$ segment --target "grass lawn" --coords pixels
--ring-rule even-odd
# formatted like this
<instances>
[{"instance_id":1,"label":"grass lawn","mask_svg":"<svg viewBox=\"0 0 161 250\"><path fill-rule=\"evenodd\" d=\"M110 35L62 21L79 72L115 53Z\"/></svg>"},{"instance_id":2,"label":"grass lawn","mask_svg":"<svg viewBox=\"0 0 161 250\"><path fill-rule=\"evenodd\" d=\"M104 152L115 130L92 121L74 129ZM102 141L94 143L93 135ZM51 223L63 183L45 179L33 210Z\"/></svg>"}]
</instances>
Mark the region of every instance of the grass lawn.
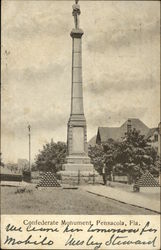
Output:
<instances>
[{"instance_id":1,"label":"grass lawn","mask_svg":"<svg viewBox=\"0 0 161 250\"><path fill-rule=\"evenodd\" d=\"M15 187L11 187L1 186L1 213L4 214L156 214L142 208L138 208L130 205L125 204L102 197L91 194L81 189L82 188L76 189L50 188L46 188L36 189L32 184L24 190L20 188Z\"/></svg>"}]
</instances>

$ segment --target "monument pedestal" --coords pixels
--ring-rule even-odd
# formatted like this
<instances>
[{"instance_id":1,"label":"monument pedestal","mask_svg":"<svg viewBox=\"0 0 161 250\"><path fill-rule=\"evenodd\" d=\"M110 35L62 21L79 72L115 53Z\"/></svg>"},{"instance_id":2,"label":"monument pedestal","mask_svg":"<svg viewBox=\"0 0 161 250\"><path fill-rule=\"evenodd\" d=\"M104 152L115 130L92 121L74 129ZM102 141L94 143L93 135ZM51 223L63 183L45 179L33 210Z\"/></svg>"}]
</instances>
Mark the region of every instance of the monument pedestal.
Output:
<instances>
[{"instance_id":1,"label":"monument pedestal","mask_svg":"<svg viewBox=\"0 0 161 250\"><path fill-rule=\"evenodd\" d=\"M62 169L63 170L58 173L61 175L61 180L62 184L79 185L94 184L97 176L98 176L98 174L94 169L93 164L90 163L90 158L87 156L71 156L71 155L67 157L67 163L65 164L63 164Z\"/></svg>"},{"instance_id":2,"label":"monument pedestal","mask_svg":"<svg viewBox=\"0 0 161 250\"><path fill-rule=\"evenodd\" d=\"M73 186L91 184L95 184L96 180L99 175L98 174L94 169L92 164L64 164L63 166L64 170L60 171L59 173L61 177L61 183L64 184L68 184Z\"/></svg>"}]
</instances>

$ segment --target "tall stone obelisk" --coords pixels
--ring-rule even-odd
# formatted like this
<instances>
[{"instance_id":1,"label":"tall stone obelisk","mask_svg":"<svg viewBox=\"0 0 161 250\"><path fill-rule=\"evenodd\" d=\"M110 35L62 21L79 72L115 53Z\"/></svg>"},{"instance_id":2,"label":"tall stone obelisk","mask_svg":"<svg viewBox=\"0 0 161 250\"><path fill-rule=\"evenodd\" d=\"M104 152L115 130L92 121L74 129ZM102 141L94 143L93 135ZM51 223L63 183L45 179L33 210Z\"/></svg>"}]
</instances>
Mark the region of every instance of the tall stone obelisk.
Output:
<instances>
[{"instance_id":1,"label":"tall stone obelisk","mask_svg":"<svg viewBox=\"0 0 161 250\"><path fill-rule=\"evenodd\" d=\"M82 70L82 40L83 30L79 28L79 23L80 7L77 0L73 6L73 10L72 15L73 13L75 23L75 27L70 34L72 38L72 75L71 98L71 110L70 117L68 122L67 139L67 163L62 166L64 171L69 173L70 171L74 172L79 170L88 173L93 171L93 166L90 162L90 158L88 157L87 136L87 131L86 120L84 115L83 100L83 93Z\"/></svg>"}]
</instances>

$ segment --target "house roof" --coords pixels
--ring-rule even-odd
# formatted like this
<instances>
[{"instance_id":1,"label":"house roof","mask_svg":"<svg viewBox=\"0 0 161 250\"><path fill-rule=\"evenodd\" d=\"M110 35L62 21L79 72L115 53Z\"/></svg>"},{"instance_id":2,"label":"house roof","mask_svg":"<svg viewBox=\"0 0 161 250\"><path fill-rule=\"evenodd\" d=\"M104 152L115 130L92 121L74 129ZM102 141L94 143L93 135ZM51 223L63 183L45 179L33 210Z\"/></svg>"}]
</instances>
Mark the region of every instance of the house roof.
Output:
<instances>
[{"instance_id":1,"label":"house roof","mask_svg":"<svg viewBox=\"0 0 161 250\"><path fill-rule=\"evenodd\" d=\"M158 131L158 128L153 128L149 129L149 131L146 136L146 139L150 138L154 133L156 131Z\"/></svg>"},{"instance_id":2,"label":"house roof","mask_svg":"<svg viewBox=\"0 0 161 250\"><path fill-rule=\"evenodd\" d=\"M108 139L119 140L124 136L127 131L127 128L128 120L132 120L131 121L131 126L137 130L139 130L142 135L147 135L148 131L149 133L149 128L140 120L136 118L129 118L129 119L123 123L120 127L99 127L98 130L97 137L99 133L99 135L102 143L103 142L104 142L108 140Z\"/></svg>"},{"instance_id":3,"label":"house roof","mask_svg":"<svg viewBox=\"0 0 161 250\"><path fill-rule=\"evenodd\" d=\"M102 142L104 142L108 140L109 139L117 140L121 138L121 136L122 136L120 132L121 132L119 128L117 127L99 127L98 130L98 132L100 136Z\"/></svg>"},{"instance_id":4,"label":"house roof","mask_svg":"<svg viewBox=\"0 0 161 250\"><path fill-rule=\"evenodd\" d=\"M127 128L128 120L131 120L131 124L132 128L136 128L134 129L139 130L142 135L146 135L149 131L149 127L146 126L140 119L134 118L129 118L120 128L124 131L124 134L127 130Z\"/></svg>"},{"instance_id":5,"label":"house roof","mask_svg":"<svg viewBox=\"0 0 161 250\"><path fill-rule=\"evenodd\" d=\"M88 145L94 146L96 143L96 135L94 136L89 140Z\"/></svg>"}]
</instances>

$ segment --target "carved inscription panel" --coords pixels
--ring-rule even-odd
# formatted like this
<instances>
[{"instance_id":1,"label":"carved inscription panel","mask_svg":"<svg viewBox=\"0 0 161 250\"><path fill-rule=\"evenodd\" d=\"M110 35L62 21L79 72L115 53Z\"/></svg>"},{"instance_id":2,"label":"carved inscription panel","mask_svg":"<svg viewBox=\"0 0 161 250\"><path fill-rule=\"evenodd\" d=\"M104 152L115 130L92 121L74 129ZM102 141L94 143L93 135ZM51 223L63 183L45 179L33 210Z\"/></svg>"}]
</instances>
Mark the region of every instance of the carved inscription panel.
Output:
<instances>
[{"instance_id":1,"label":"carved inscription panel","mask_svg":"<svg viewBox=\"0 0 161 250\"><path fill-rule=\"evenodd\" d=\"M84 151L84 128L82 127L74 127L73 130L73 138L72 142L73 146L72 149L73 147L73 153L83 153Z\"/></svg>"}]
</instances>

